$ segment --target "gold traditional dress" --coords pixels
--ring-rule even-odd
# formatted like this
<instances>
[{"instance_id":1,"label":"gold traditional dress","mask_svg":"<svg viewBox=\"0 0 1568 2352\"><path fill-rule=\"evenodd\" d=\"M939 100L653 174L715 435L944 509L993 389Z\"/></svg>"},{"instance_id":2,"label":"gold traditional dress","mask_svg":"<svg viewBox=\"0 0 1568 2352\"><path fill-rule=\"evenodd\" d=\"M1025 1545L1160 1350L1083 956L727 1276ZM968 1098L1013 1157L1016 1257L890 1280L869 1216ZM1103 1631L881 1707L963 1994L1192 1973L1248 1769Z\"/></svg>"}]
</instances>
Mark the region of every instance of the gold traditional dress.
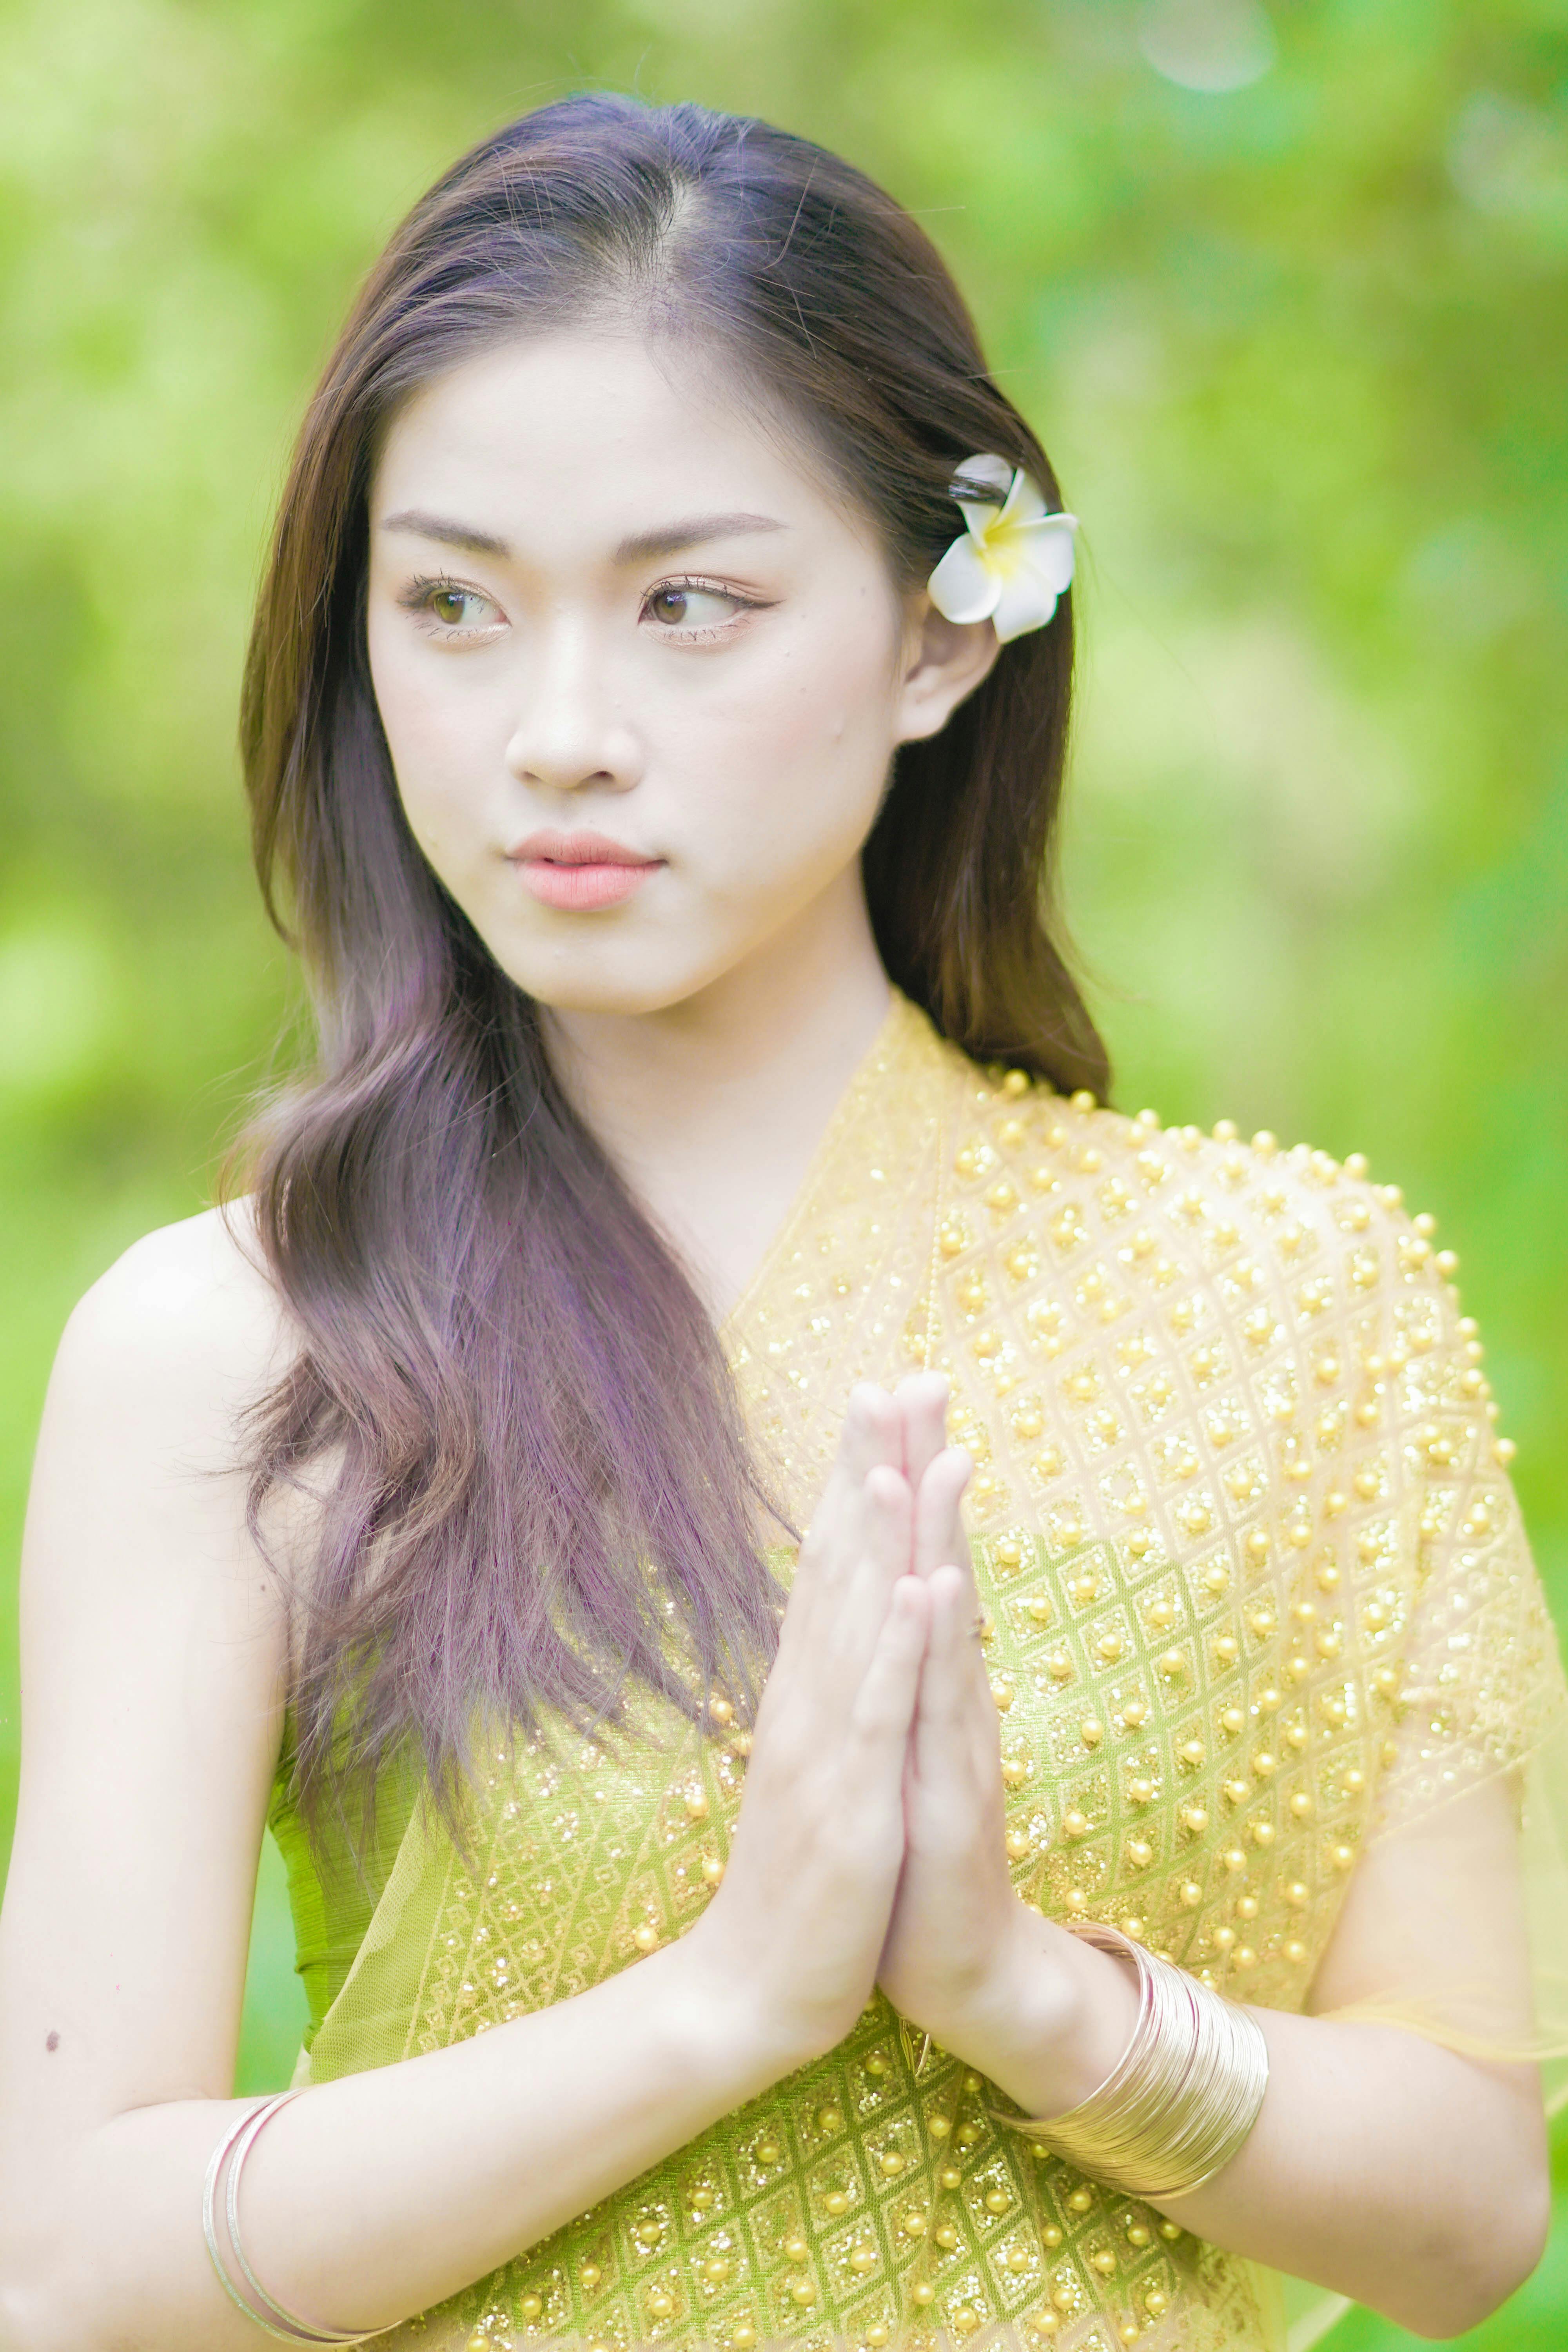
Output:
<instances>
[{"instance_id":1,"label":"gold traditional dress","mask_svg":"<svg viewBox=\"0 0 1568 2352\"><path fill-rule=\"evenodd\" d=\"M952 1432L976 1462L968 1507L1007 1789L1007 1848L1019 1893L1054 1916L1109 1919L1237 1999L1300 2011L1363 1847L1470 1785L1524 1767L1564 1718L1563 1675L1447 1258L1358 1162L1121 1116L967 1059L900 995L837 1110L794 1209L723 1334L752 1433L803 1525L833 1454L847 1390L931 1363L952 1379ZM1009 2352L1258 2352L1282 2340L1268 2278L1041 2152L1000 2120L1001 2094L908 2031L879 1992L846 2040L469 2290L380 2339L402 2348L792 2347L798 2352L998 2344ZM683 1932L710 1898L743 1792L748 1740L729 1720L702 1732L646 1698L626 1739L597 1748L568 1737L500 1752L476 1791L477 1876L413 1802L374 1910L315 1879L280 1774L271 1818L289 1858L314 2026L298 2079L319 2082L437 2048L580 1992Z\"/></svg>"}]
</instances>

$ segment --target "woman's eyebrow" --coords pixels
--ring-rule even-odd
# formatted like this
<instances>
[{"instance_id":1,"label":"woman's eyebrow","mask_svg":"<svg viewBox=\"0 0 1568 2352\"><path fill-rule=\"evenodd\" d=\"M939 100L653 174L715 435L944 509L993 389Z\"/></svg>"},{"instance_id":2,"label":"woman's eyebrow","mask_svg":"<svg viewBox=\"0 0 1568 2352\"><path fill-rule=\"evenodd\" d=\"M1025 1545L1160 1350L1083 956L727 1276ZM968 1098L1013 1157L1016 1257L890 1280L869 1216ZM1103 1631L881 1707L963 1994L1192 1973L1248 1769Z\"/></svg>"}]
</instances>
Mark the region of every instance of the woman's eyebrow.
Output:
<instances>
[{"instance_id":1,"label":"woman's eyebrow","mask_svg":"<svg viewBox=\"0 0 1568 2352\"><path fill-rule=\"evenodd\" d=\"M787 526L775 519L742 511L686 517L665 526L624 539L616 548L615 561L619 564L666 558L689 547L720 539L783 530Z\"/></svg>"},{"instance_id":2,"label":"woman's eyebrow","mask_svg":"<svg viewBox=\"0 0 1568 2352\"><path fill-rule=\"evenodd\" d=\"M776 519L741 511L688 517L623 540L614 552L616 565L665 558L690 547L724 538L784 530L786 526ZM506 540L468 523L418 509L407 509L385 518L381 527L384 530L412 533L466 552L510 561L513 553Z\"/></svg>"},{"instance_id":3,"label":"woman's eyebrow","mask_svg":"<svg viewBox=\"0 0 1568 2352\"><path fill-rule=\"evenodd\" d=\"M405 509L384 519L381 526L384 531L405 532L432 540L466 552L490 555L506 561L511 553L506 541L460 521L446 519L422 510Z\"/></svg>"}]
</instances>

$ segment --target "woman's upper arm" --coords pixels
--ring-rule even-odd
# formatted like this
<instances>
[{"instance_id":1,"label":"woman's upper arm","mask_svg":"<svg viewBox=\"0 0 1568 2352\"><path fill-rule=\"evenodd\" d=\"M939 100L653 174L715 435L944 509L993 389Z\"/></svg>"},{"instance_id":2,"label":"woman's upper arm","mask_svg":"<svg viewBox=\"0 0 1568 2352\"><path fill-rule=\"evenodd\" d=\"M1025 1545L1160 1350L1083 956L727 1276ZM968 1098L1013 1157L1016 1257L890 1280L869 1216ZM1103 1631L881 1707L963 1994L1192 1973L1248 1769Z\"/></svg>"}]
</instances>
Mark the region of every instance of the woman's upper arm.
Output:
<instances>
[{"instance_id":1,"label":"woman's upper arm","mask_svg":"<svg viewBox=\"0 0 1568 2352\"><path fill-rule=\"evenodd\" d=\"M266 1280L248 1264L216 1212L138 1242L80 1301L61 1339L45 1405L24 1537L21 1587L22 1766L15 1847L0 1926L0 2212L40 2217L71 2143L112 2115L144 2103L230 2094L258 1853L279 1738L286 1645L280 1605L245 1527L243 1475L233 1468L237 1408L282 1368L282 1324Z\"/></svg>"}]
</instances>

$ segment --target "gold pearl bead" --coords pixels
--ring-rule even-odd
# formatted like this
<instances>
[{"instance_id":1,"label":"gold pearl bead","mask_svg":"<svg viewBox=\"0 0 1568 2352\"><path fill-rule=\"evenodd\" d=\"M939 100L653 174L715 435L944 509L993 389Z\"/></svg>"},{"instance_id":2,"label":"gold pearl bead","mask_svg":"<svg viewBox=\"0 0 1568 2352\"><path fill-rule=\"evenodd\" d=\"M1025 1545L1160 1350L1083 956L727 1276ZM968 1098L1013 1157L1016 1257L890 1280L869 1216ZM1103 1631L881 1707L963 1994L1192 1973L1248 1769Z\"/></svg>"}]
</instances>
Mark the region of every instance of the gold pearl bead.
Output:
<instances>
[{"instance_id":1,"label":"gold pearl bead","mask_svg":"<svg viewBox=\"0 0 1568 2352\"><path fill-rule=\"evenodd\" d=\"M1123 1703L1121 1712L1123 1722L1129 1727L1136 1728L1145 1721L1149 1710L1143 1699L1133 1697Z\"/></svg>"},{"instance_id":2,"label":"gold pearl bead","mask_svg":"<svg viewBox=\"0 0 1568 2352\"><path fill-rule=\"evenodd\" d=\"M638 1950L644 1953L650 1953L658 1948L659 1940L658 1931L653 1925L646 1923L634 1931L633 1943Z\"/></svg>"},{"instance_id":3,"label":"gold pearl bead","mask_svg":"<svg viewBox=\"0 0 1568 2352\"><path fill-rule=\"evenodd\" d=\"M649 2219L637 2224L635 2234L639 2243L647 2248L658 2243L662 2234L662 2226L658 2221Z\"/></svg>"},{"instance_id":4,"label":"gold pearl bead","mask_svg":"<svg viewBox=\"0 0 1568 2352\"><path fill-rule=\"evenodd\" d=\"M1130 2243L1138 2248L1147 2247L1152 2242L1152 2234L1148 2227L1141 2223L1134 2221L1128 2224L1127 2234Z\"/></svg>"},{"instance_id":5,"label":"gold pearl bead","mask_svg":"<svg viewBox=\"0 0 1568 2352\"><path fill-rule=\"evenodd\" d=\"M492 2352L491 2338L484 2328L477 2328L468 2336L466 2352Z\"/></svg>"},{"instance_id":6,"label":"gold pearl bead","mask_svg":"<svg viewBox=\"0 0 1568 2352\"><path fill-rule=\"evenodd\" d=\"M527 2324L536 2321L542 2315L543 2306L542 2297L536 2293L531 2292L522 2295L519 2304L520 2315Z\"/></svg>"},{"instance_id":7,"label":"gold pearl bead","mask_svg":"<svg viewBox=\"0 0 1568 2352\"><path fill-rule=\"evenodd\" d=\"M736 2352L751 2352L757 2341L757 2329L750 2322L741 2321L732 2326L729 2341Z\"/></svg>"},{"instance_id":8,"label":"gold pearl bead","mask_svg":"<svg viewBox=\"0 0 1568 2352\"><path fill-rule=\"evenodd\" d=\"M1012 2200L1005 2190L993 2189L985 2193L984 2203L986 2210L994 2215L999 2215L1010 2210Z\"/></svg>"},{"instance_id":9,"label":"gold pearl bead","mask_svg":"<svg viewBox=\"0 0 1568 2352\"><path fill-rule=\"evenodd\" d=\"M865 2343L875 2352L881 2352L881 2348L889 2344L891 2338L891 2328L884 2322L875 2322L865 2332Z\"/></svg>"},{"instance_id":10,"label":"gold pearl bead","mask_svg":"<svg viewBox=\"0 0 1568 2352\"><path fill-rule=\"evenodd\" d=\"M884 2152L879 2160L879 2168L886 2177L895 2178L904 2169L905 2158L897 2149L890 2149Z\"/></svg>"},{"instance_id":11,"label":"gold pearl bead","mask_svg":"<svg viewBox=\"0 0 1568 2352\"><path fill-rule=\"evenodd\" d=\"M1069 2210L1081 2215L1089 2212L1092 2208L1094 2200L1092 2191L1086 2187L1080 2186L1070 2193L1067 2200Z\"/></svg>"},{"instance_id":12,"label":"gold pearl bead","mask_svg":"<svg viewBox=\"0 0 1568 2352\"><path fill-rule=\"evenodd\" d=\"M715 1857L704 1857L701 1865L701 1875L705 1884L714 1887L721 1884L724 1875L725 1864L721 1859Z\"/></svg>"},{"instance_id":13,"label":"gold pearl bead","mask_svg":"<svg viewBox=\"0 0 1568 2352\"><path fill-rule=\"evenodd\" d=\"M1090 2258L1091 2266L1103 2276L1113 2275L1117 2266L1117 2259L1114 2253L1108 2249L1102 2248L1095 2252Z\"/></svg>"},{"instance_id":14,"label":"gold pearl bead","mask_svg":"<svg viewBox=\"0 0 1568 2352\"><path fill-rule=\"evenodd\" d=\"M910 2289L910 2299L916 2305L922 2307L930 2305L935 2298L935 2289L929 2282L921 2280L915 2283Z\"/></svg>"},{"instance_id":15,"label":"gold pearl bead","mask_svg":"<svg viewBox=\"0 0 1568 2352\"><path fill-rule=\"evenodd\" d=\"M1047 2251L1054 2251L1059 2248L1063 2240L1063 2232L1058 2225L1048 2223L1042 2226L1039 2233L1042 2243Z\"/></svg>"},{"instance_id":16,"label":"gold pearl bead","mask_svg":"<svg viewBox=\"0 0 1568 2352\"><path fill-rule=\"evenodd\" d=\"M782 2250L786 2258L794 2262L804 2262L809 2257L809 2247L805 2239L798 2234L790 2234L783 2242Z\"/></svg>"},{"instance_id":17,"label":"gold pearl bead","mask_svg":"<svg viewBox=\"0 0 1568 2352\"><path fill-rule=\"evenodd\" d=\"M963 2177L961 2169L955 2166L949 2165L942 2168L938 2175L939 2183L942 2188L948 2190L955 2189L961 2186Z\"/></svg>"},{"instance_id":18,"label":"gold pearl bead","mask_svg":"<svg viewBox=\"0 0 1568 2352\"><path fill-rule=\"evenodd\" d=\"M755 2162L762 2167L770 2167L779 2162L781 2151L778 2143L771 2138L764 2138L755 2145L754 2153ZM868 2064L868 2071L871 2071Z\"/></svg>"},{"instance_id":19,"label":"gold pearl bead","mask_svg":"<svg viewBox=\"0 0 1568 2352\"><path fill-rule=\"evenodd\" d=\"M832 2216L840 2215L847 2210L850 2200L847 2193L840 2189L827 2192L824 2198L825 2210Z\"/></svg>"},{"instance_id":20,"label":"gold pearl bead","mask_svg":"<svg viewBox=\"0 0 1568 2352\"><path fill-rule=\"evenodd\" d=\"M874 2248L859 2244L852 2250L849 2256L849 2266L858 2273L864 2275L876 2267L877 2256Z\"/></svg>"},{"instance_id":21,"label":"gold pearl bead","mask_svg":"<svg viewBox=\"0 0 1568 2352\"><path fill-rule=\"evenodd\" d=\"M952 2251L958 2243L958 2231L952 2222L944 2222L932 2232L934 2242L944 2251Z\"/></svg>"},{"instance_id":22,"label":"gold pearl bead","mask_svg":"<svg viewBox=\"0 0 1568 2352\"><path fill-rule=\"evenodd\" d=\"M703 2274L711 2284L722 2284L729 2276L732 2266L729 2257L719 2255L709 2257L703 2263Z\"/></svg>"},{"instance_id":23,"label":"gold pearl bead","mask_svg":"<svg viewBox=\"0 0 1568 2352\"><path fill-rule=\"evenodd\" d=\"M669 2315L675 2309L674 2297L665 2289L655 2289L647 2295L647 2310L652 2317L658 2318Z\"/></svg>"},{"instance_id":24,"label":"gold pearl bead","mask_svg":"<svg viewBox=\"0 0 1568 2352\"><path fill-rule=\"evenodd\" d=\"M601 2282L603 2273L600 2266L589 2261L580 2267L579 2276L581 2284L585 2290L593 2291Z\"/></svg>"},{"instance_id":25,"label":"gold pearl bead","mask_svg":"<svg viewBox=\"0 0 1568 2352\"><path fill-rule=\"evenodd\" d=\"M810 2278L803 2278L793 2283L789 2290L792 2300L801 2306L808 2306L815 2304L817 2299L817 2288Z\"/></svg>"}]
</instances>

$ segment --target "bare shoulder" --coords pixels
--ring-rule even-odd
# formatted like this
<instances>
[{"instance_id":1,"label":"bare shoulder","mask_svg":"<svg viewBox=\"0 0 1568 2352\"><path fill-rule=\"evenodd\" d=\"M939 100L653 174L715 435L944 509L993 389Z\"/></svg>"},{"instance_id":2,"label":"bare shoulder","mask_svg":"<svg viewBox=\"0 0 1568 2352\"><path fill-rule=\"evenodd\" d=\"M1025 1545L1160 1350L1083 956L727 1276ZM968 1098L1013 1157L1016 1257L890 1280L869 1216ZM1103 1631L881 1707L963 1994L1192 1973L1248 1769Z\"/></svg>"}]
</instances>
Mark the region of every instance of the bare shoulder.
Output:
<instances>
[{"instance_id":1,"label":"bare shoulder","mask_svg":"<svg viewBox=\"0 0 1568 2352\"><path fill-rule=\"evenodd\" d=\"M114 1398L116 1412L144 1426L149 1417L174 1419L190 1438L204 1427L215 1435L282 1376L300 1340L266 1267L248 1196L150 1232L130 1246L86 1292L71 1312L60 1344L54 1385Z\"/></svg>"}]
</instances>

